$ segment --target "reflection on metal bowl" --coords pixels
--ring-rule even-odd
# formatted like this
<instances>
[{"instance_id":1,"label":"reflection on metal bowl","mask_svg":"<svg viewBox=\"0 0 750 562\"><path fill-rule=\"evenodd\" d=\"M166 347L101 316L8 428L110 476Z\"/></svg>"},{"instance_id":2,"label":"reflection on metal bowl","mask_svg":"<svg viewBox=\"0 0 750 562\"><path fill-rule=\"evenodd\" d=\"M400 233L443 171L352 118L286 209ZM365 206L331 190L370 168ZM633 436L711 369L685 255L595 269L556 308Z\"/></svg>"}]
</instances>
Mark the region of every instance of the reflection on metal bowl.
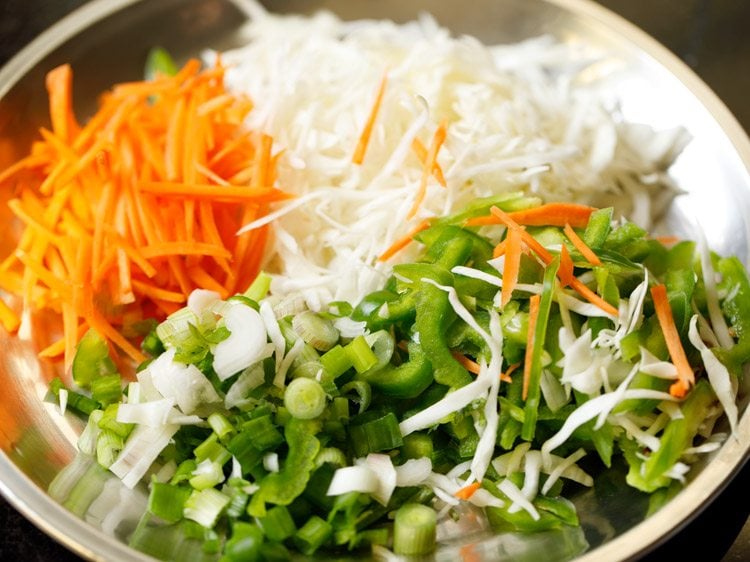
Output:
<instances>
[{"instance_id":1,"label":"reflection on metal bowl","mask_svg":"<svg viewBox=\"0 0 750 562\"><path fill-rule=\"evenodd\" d=\"M619 66L617 93L624 118L662 128L684 125L694 138L669 172L685 194L676 199L662 220L664 228L678 235L688 235L690 221L699 216L711 247L721 253L738 255L747 265L750 252L750 142L726 109L688 69L645 35L601 8L582 0L513 0L474 2L470 8L451 2L366 2L286 0L272 3L273 11L308 13L324 6L345 18L386 17L401 21L427 10L455 33L470 33L489 43L510 42L548 33L563 41L584 41L607 53L610 62ZM77 113L89 115L98 94L114 83L139 77L146 52L155 44L164 45L179 57L195 54L205 47L224 48L233 46L245 15L232 0L199 0L148 2L132 0L96 0L59 23L12 60L0 73L0 168L21 156L40 126L46 122L46 97L42 87L44 74L58 63L71 62L76 72ZM101 504L124 498L117 482L76 460L75 441L83 425L75 417L61 416L56 406L44 401L55 368L38 360L36 340L57 327L50 317L34 317L16 339L1 334L0 381L5 389L0 400L0 486L5 496L40 527L83 556L94 559L143 560L144 556L93 526L95 522L122 539L133 529L124 510L120 521L101 513ZM559 559L605 560L628 559L643 553L672 534L714 496L741 466L750 445L750 417L743 415L736 440L730 440L698 470L693 482L664 508L643 522L647 507L643 496L623 492L622 475L616 471L599 480L595 489L576 498L582 521L582 531L522 536L508 534L491 537L485 532L471 537L472 552L481 560L534 559L554 551ZM101 496L68 512L75 483L70 477L82 474L101 479ZM7 231L0 240L0 255L7 256L16 234L5 205L1 205L0 218ZM435 555L438 560L456 560L466 541L450 541ZM65 508L44 492L55 480L50 492ZM0 193L0 204L11 195ZM444 529L454 535L464 529Z\"/></svg>"}]
</instances>

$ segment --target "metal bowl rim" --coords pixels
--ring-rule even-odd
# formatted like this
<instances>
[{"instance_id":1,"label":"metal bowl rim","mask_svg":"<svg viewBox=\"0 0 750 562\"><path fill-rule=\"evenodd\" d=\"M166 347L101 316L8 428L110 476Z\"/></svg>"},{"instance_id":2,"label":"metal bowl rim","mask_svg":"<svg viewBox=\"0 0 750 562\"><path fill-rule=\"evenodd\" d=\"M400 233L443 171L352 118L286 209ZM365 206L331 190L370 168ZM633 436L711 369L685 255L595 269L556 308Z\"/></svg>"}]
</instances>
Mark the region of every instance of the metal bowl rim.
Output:
<instances>
[{"instance_id":1,"label":"metal bowl rim","mask_svg":"<svg viewBox=\"0 0 750 562\"><path fill-rule=\"evenodd\" d=\"M672 536L699 514L743 466L750 450L750 413L746 412L740 422L736 439L730 439L690 485L661 510L624 533L578 558L578 562L594 562L600 560L632 560L652 549ZM73 515L52 499L17 468L4 451L0 451L0 493L31 522L54 539L81 556L93 560L145 561L154 559L132 549ZM591 19L648 56L679 80L699 101L717 123L735 149L744 166L747 184L750 188L750 140L741 125L715 93L683 61L645 32L619 15L591 0L543 0L577 16ZM141 0L93 0L69 14L42 33L14 56L0 71L0 99L42 58L89 26ZM231 0L239 5L243 0Z\"/></svg>"}]
</instances>

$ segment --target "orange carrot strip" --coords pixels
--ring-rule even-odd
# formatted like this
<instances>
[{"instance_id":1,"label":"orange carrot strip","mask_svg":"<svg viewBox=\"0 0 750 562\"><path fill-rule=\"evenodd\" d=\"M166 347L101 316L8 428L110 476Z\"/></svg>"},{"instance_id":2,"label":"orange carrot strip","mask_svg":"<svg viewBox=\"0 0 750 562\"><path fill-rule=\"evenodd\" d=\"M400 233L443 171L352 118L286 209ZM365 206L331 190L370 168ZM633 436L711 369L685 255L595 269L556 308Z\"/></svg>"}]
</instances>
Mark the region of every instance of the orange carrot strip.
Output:
<instances>
[{"instance_id":1,"label":"orange carrot strip","mask_svg":"<svg viewBox=\"0 0 750 562\"><path fill-rule=\"evenodd\" d=\"M518 230L509 230L506 239L506 248L503 271L503 282L501 290L501 305L505 306L510 302L513 291L518 281L518 277L520 272L520 263L522 250L521 245L521 237Z\"/></svg>"},{"instance_id":2,"label":"orange carrot strip","mask_svg":"<svg viewBox=\"0 0 750 562\"><path fill-rule=\"evenodd\" d=\"M1 297L0 300L0 322L8 333L15 333L18 329L20 325L20 319L17 314L13 311Z\"/></svg>"},{"instance_id":3,"label":"orange carrot strip","mask_svg":"<svg viewBox=\"0 0 750 562\"><path fill-rule=\"evenodd\" d=\"M180 256L200 255L215 256L227 258L231 258L232 254L223 247L212 244L193 242L186 242L177 241L173 242L163 242L150 245L141 248L141 254L144 258L148 259L173 255Z\"/></svg>"},{"instance_id":4,"label":"orange carrot strip","mask_svg":"<svg viewBox=\"0 0 750 562\"><path fill-rule=\"evenodd\" d=\"M466 356L461 353L457 351L453 351L452 355L461 366L463 367L469 372L476 375L480 374L480 365Z\"/></svg>"},{"instance_id":5,"label":"orange carrot strip","mask_svg":"<svg viewBox=\"0 0 750 562\"><path fill-rule=\"evenodd\" d=\"M601 261L597 255L593 251L578 235L573 229L569 223L566 223L564 230L566 236L586 260L593 266L601 266Z\"/></svg>"},{"instance_id":6,"label":"orange carrot strip","mask_svg":"<svg viewBox=\"0 0 750 562\"><path fill-rule=\"evenodd\" d=\"M530 234L517 223L509 215L494 205L490 210L492 214L500 220L501 224L505 225L508 229L518 231L523 242L547 265L552 262L553 258L551 254Z\"/></svg>"},{"instance_id":7,"label":"orange carrot strip","mask_svg":"<svg viewBox=\"0 0 750 562\"><path fill-rule=\"evenodd\" d=\"M596 305L604 311L612 316L617 317L619 312L615 307L606 301L600 296L589 288L574 276L570 281L570 287L577 291L582 296L592 304Z\"/></svg>"},{"instance_id":8,"label":"orange carrot strip","mask_svg":"<svg viewBox=\"0 0 750 562\"><path fill-rule=\"evenodd\" d=\"M65 142L69 142L78 131L78 126L72 113L72 71L69 64L63 64L48 72L45 83L49 96L49 108L53 129L56 135Z\"/></svg>"},{"instance_id":9,"label":"orange carrot strip","mask_svg":"<svg viewBox=\"0 0 750 562\"><path fill-rule=\"evenodd\" d=\"M493 258L497 258L505 255L507 248L507 238L498 243L493 250Z\"/></svg>"},{"instance_id":10,"label":"orange carrot strip","mask_svg":"<svg viewBox=\"0 0 750 562\"><path fill-rule=\"evenodd\" d=\"M571 281L574 277L574 265L566 246L562 245L560 256L560 266L557 275L559 278L563 287L570 285Z\"/></svg>"},{"instance_id":11,"label":"orange carrot strip","mask_svg":"<svg viewBox=\"0 0 750 562\"><path fill-rule=\"evenodd\" d=\"M181 169L182 151L181 149L184 143L184 125L185 99L181 96L177 101L177 103L169 123L169 127L166 133L165 150L165 167L167 179L171 181L175 181L179 178Z\"/></svg>"},{"instance_id":12,"label":"orange carrot strip","mask_svg":"<svg viewBox=\"0 0 750 562\"><path fill-rule=\"evenodd\" d=\"M462 500L468 501L481 486L481 482L474 482L461 488L453 494L455 497Z\"/></svg>"},{"instance_id":13,"label":"orange carrot strip","mask_svg":"<svg viewBox=\"0 0 750 562\"><path fill-rule=\"evenodd\" d=\"M54 243L60 237L48 228L48 227L35 217L26 212L22 205L21 201L17 199L12 199L7 202L7 205L13 213L16 216L29 226L33 227L38 233L43 235L50 243Z\"/></svg>"},{"instance_id":14,"label":"orange carrot strip","mask_svg":"<svg viewBox=\"0 0 750 562\"><path fill-rule=\"evenodd\" d=\"M534 335L538 316L541 297L540 295L532 295L529 302L530 305L529 312L527 338L527 343L525 352L522 395L522 399L526 400L530 378L532 359L535 341Z\"/></svg>"},{"instance_id":15,"label":"orange carrot strip","mask_svg":"<svg viewBox=\"0 0 750 562\"><path fill-rule=\"evenodd\" d=\"M369 142L377 115L381 106L387 82L387 73L384 73L383 77L381 78L372 108L363 128L352 158L353 164L362 164Z\"/></svg>"},{"instance_id":16,"label":"orange carrot strip","mask_svg":"<svg viewBox=\"0 0 750 562\"><path fill-rule=\"evenodd\" d=\"M423 167L423 171L418 191L411 209L407 218L412 218L416 213L422 202L426 193L428 179L436 162L437 155L446 137L447 133L445 124L441 123L436 130L433 136Z\"/></svg>"},{"instance_id":17,"label":"orange carrot strip","mask_svg":"<svg viewBox=\"0 0 750 562\"><path fill-rule=\"evenodd\" d=\"M569 224L577 228L582 228L587 225L591 214L596 208L584 205L569 203L548 203L532 208L509 213L510 217L519 224L531 226L557 226L562 227Z\"/></svg>"},{"instance_id":18,"label":"orange carrot strip","mask_svg":"<svg viewBox=\"0 0 750 562\"><path fill-rule=\"evenodd\" d=\"M405 247L412 242L415 235L429 227L431 219L428 218L421 221L403 237L397 240L378 257L378 261L386 261Z\"/></svg>"},{"instance_id":19,"label":"orange carrot strip","mask_svg":"<svg viewBox=\"0 0 750 562\"><path fill-rule=\"evenodd\" d=\"M427 149L419 139L415 137L411 146L424 166L428 153ZM442 168L438 162L435 162L432 169L432 173L441 186L447 187L447 183L443 173Z\"/></svg>"},{"instance_id":20,"label":"orange carrot strip","mask_svg":"<svg viewBox=\"0 0 750 562\"><path fill-rule=\"evenodd\" d=\"M0 174L0 185L4 183L15 175L24 170L34 169L45 165L48 161L47 157L29 155L16 162L16 163L4 169Z\"/></svg>"},{"instance_id":21,"label":"orange carrot strip","mask_svg":"<svg viewBox=\"0 0 750 562\"><path fill-rule=\"evenodd\" d=\"M651 288L651 293L657 318L663 334L671 358L677 370L678 380L670 386L670 394L678 398L683 398L695 382L694 373L689 363L677 329L674 320L673 314L668 299L666 286L662 284Z\"/></svg>"},{"instance_id":22,"label":"orange carrot strip","mask_svg":"<svg viewBox=\"0 0 750 562\"><path fill-rule=\"evenodd\" d=\"M188 269L187 274L197 287L215 291L224 299L230 295L225 286L220 283L215 279L199 265Z\"/></svg>"},{"instance_id":23,"label":"orange carrot strip","mask_svg":"<svg viewBox=\"0 0 750 562\"><path fill-rule=\"evenodd\" d=\"M133 280L132 283L134 290L142 295L147 296L155 300L159 300L177 303L184 303L186 300L184 293L171 291L159 288L144 282Z\"/></svg>"},{"instance_id":24,"label":"orange carrot strip","mask_svg":"<svg viewBox=\"0 0 750 562\"><path fill-rule=\"evenodd\" d=\"M97 311L93 310L91 316L87 320L91 326L106 338L111 341L136 362L139 363L145 360L145 356L123 336Z\"/></svg>"},{"instance_id":25,"label":"orange carrot strip","mask_svg":"<svg viewBox=\"0 0 750 562\"><path fill-rule=\"evenodd\" d=\"M66 344L65 337L59 339L40 351L38 355L45 358L54 358L58 357L64 353ZM80 324L75 332L77 341L83 336L88 329L88 327L85 322Z\"/></svg>"},{"instance_id":26,"label":"orange carrot strip","mask_svg":"<svg viewBox=\"0 0 750 562\"><path fill-rule=\"evenodd\" d=\"M511 365L507 368L505 372L501 374L501 380L505 382L511 383L512 381L511 374L522 364L519 362Z\"/></svg>"},{"instance_id":27,"label":"orange carrot strip","mask_svg":"<svg viewBox=\"0 0 750 562\"><path fill-rule=\"evenodd\" d=\"M678 236L670 235L663 235L661 236L654 236L653 239L665 245L672 245L680 242L682 240Z\"/></svg>"},{"instance_id":28,"label":"orange carrot strip","mask_svg":"<svg viewBox=\"0 0 750 562\"><path fill-rule=\"evenodd\" d=\"M153 193L158 196L185 197L200 199L209 199L219 201L253 200L276 201L293 197L293 196L275 188L269 187L252 188L240 186L222 186L210 184L190 184L175 182L160 182L150 181L148 182L139 182L138 189L143 192Z\"/></svg>"}]
</instances>

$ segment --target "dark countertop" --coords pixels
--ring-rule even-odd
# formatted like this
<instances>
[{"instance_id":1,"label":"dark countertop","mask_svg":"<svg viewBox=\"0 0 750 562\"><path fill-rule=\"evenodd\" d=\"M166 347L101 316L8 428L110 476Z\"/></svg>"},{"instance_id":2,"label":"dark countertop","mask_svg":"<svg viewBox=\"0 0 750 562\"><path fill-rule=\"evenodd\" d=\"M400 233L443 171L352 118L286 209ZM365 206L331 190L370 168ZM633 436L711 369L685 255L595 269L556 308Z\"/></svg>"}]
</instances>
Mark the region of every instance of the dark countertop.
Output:
<instances>
[{"instance_id":1,"label":"dark countertop","mask_svg":"<svg viewBox=\"0 0 750 562\"><path fill-rule=\"evenodd\" d=\"M652 35L688 63L708 84L728 106L746 130L750 132L750 71L750 34L746 31L750 22L750 3L746 0L653 0L649 2L626 0L600 0L601 4L619 13ZM702 515L675 538L646 558L650 562L681 557L690 560L714 561L737 562L750 559L750 525L737 537L748 518L750 490L750 466L747 466L716 501ZM43 30L86 0L0 0L0 65ZM0 538L0 560L22 560L30 562L56 560L60 562L77 561L77 557L36 528L0 497L0 527L5 531Z\"/></svg>"}]
</instances>

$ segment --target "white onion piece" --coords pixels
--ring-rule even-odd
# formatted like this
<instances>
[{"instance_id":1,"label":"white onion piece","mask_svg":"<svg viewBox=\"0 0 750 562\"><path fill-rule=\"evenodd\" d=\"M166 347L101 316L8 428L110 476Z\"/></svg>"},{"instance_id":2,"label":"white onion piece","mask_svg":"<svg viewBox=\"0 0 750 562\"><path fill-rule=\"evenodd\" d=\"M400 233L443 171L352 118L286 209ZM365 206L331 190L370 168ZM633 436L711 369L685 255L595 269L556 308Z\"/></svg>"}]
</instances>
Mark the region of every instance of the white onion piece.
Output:
<instances>
[{"instance_id":1,"label":"white onion piece","mask_svg":"<svg viewBox=\"0 0 750 562\"><path fill-rule=\"evenodd\" d=\"M428 456L416 459L409 459L402 465L395 467L396 475L396 485L399 487L405 487L416 486L424 482L429 476L432 471L432 463Z\"/></svg>"},{"instance_id":2,"label":"white onion piece","mask_svg":"<svg viewBox=\"0 0 750 562\"><path fill-rule=\"evenodd\" d=\"M377 491L380 485L378 475L368 466L358 465L338 468L334 474L327 491L327 495L332 496L336 496L351 492L358 492L371 494Z\"/></svg>"},{"instance_id":3,"label":"white onion piece","mask_svg":"<svg viewBox=\"0 0 750 562\"><path fill-rule=\"evenodd\" d=\"M235 303L226 312L224 318L225 326L230 332L230 336L214 346L213 352L214 356L213 367L220 380L224 380L258 361L265 347L268 337L263 320L258 312L249 306L239 303Z\"/></svg>"},{"instance_id":4,"label":"white onion piece","mask_svg":"<svg viewBox=\"0 0 750 562\"><path fill-rule=\"evenodd\" d=\"M397 473L394 467L390 456L384 454L370 453L365 460L366 465L377 475L378 481L377 489L370 495L383 506L387 505L396 486L397 482Z\"/></svg>"},{"instance_id":5,"label":"white onion piece","mask_svg":"<svg viewBox=\"0 0 750 562\"><path fill-rule=\"evenodd\" d=\"M156 428L138 424L128 438L123 449L115 461L110 467L111 471L122 480L123 484L129 488L133 488L141 479L155 460L170 441L180 427L176 425L169 424Z\"/></svg>"},{"instance_id":6,"label":"white onion piece","mask_svg":"<svg viewBox=\"0 0 750 562\"><path fill-rule=\"evenodd\" d=\"M211 383L195 365L185 365L174 361L175 349L170 349L161 355L150 364L147 369L150 373L152 384L164 398L171 398L184 414L209 414L221 403L221 399Z\"/></svg>"},{"instance_id":7,"label":"white onion piece","mask_svg":"<svg viewBox=\"0 0 750 562\"><path fill-rule=\"evenodd\" d=\"M358 322L346 317L341 317L334 320L334 326L339 332L342 337L347 338L354 338L365 334L366 322Z\"/></svg>"},{"instance_id":8,"label":"white onion piece","mask_svg":"<svg viewBox=\"0 0 750 562\"><path fill-rule=\"evenodd\" d=\"M537 495L542 463L541 455L539 451L534 450L529 452L525 455L524 462L524 483L521 492L526 499L531 502ZM516 502L508 509L511 514L519 511L523 508Z\"/></svg>"},{"instance_id":9,"label":"white onion piece","mask_svg":"<svg viewBox=\"0 0 750 562\"><path fill-rule=\"evenodd\" d=\"M68 390L63 388L59 390L58 395L60 414L64 416L65 415L68 399Z\"/></svg>"},{"instance_id":10,"label":"white onion piece","mask_svg":"<svg viewBox=\"0 0 750 562\"><path fill-rule=\"evenodd\" d=\"M688 333L690 341L696 349L698 349L705 366L709 381L724 410L731 427L732 434L736 435L738 412L735 399L735 394L733 390L729 373L725 366L720 362L709 348L705 345L701 339L697 329L697 315L694 315L691 319Z\"/></svg>"},{"instance_id":11,"label":"white onion piece","mask_svg":"<svg viewBox=\"0 0 750 562\"><path fill-rule=\"evenodd\" d=\"M187 306L194 314L200 318L206 311L210 311L212 306L216 303L221 300L219 293L213 291L202 289L195 289L189 294L187 301Z\"/></svg>"},{"instance_id":12,"label":"white onion piece","mask_svg":"<svg viewBox=\"0 0 750 562\"><path fill-rule=\"evenodd\" d=\"M149 426L155 428L161 427L167 423L170 411L174 405L174 399L170 398L165 398L160 400L135 404L121 403L118 407L116 421L123 423L131 423Z\"/></svg>"},{"instance_id":13,"label":"white onion piece","mask_svg":"<svg viewBox=\"0 0 750 562\"><path fill-rule=\"evenodd\" d=\"M275 364L280 365L284 357L286 343L271 305L266 298L260 304L260 308L259 312L275 350Z\"/></svg>"},{"instance_id":14,"label":"white onion piece","mask_svg":"<svg viewBox=\"0 0 750 562\"><path fill-rule=\"evenodd\" d=\"M508 453L502 455L493 460L492 464L496 471L502 475L507 476L519 470L524 457L531 447L531 443L527 442L522 442L514 448L514 450Z\"/></svg>"},{"instance_id":15,"label":"white onion piece","mask_svg":"<svg viewBox=\"0 0 750 562\"><path fill-rule=\"evenodd\" d=\"M716 287L716 278L712 262L710 253L703 229L699 227L696 228L697 240L697 248L700 256L701 266L705 289L706 299L711 325L716 336L719 342L723 348L728 349L734 345L734 340L730 334L724 317L720 307L718 293Z\"/></svg>"},{"instance_id":16,"label":"white onion piece","mask_svg":"<svg viewBox=\"0 0 750 562\"><path fill-rule=\"evenodd\" d=\"M239 375L237 379L227 391L224 402L226 408L229 409L236 407L240 407L252 403L246 396L252 390L263 384L265 380L265 374L262 363L258 363L246 369Z\"/></svg>"}]
</instances>

